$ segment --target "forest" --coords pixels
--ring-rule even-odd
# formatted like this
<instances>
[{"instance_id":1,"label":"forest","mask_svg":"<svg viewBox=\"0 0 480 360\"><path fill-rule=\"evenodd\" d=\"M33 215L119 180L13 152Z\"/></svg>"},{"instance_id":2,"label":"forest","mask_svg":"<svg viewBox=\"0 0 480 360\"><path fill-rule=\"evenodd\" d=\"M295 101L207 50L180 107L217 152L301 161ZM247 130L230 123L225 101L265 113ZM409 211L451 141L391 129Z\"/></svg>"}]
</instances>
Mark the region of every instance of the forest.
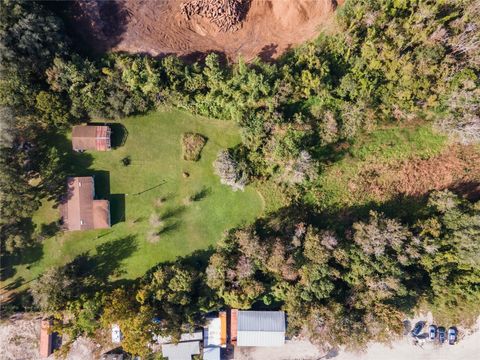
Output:
<instances>
[{"instance_id":1,"label":"forest","mask_svg":"<svg viewBox=\"0 0 480 360\"><path fill-rule=\"evenodd\" d=\"M150 331L178 337L186 325L201 325L206 312L228 307L244 309L283 309L288 313L289 335L302 335L323 347L363 348L368 341L387 342L402 334L404 314L429 308L440 320L469 323L480 314L480 208L479 196L467 197L454 189L433 190L414 199L397 198L395 203L373 204L360 209L327 208L319 194L325 191L319 178L328 164L334 163L340 149L349 149L358 139L384 126L403 127L418 123L448 137L450 142L477 148L480 137L480 2L476 0L348 0L336 13L336 29L321 33L316 39L286 53L276 62L238 60L232 65L216 53L208 54L202 62L188 63L175 56L157 57L111 53L96 58L77 48L65 28L61 14L41 2L2 1L0 8L0 103L2 136L0 146L0 244L2 257L15 256L36 242L31 218L45 198L55 199L62 191L66 174L63 154L46 139L88 119L121 119L127 116L146 113L166 105L195 114L237 123L241 129L242 144L220 151L212 169L233 192L249 185L271 188L274 194L282 193L282 205L250 224L229 230L215 248L157 266L136 281L116 288L84 271L89 258L50 269L31 284L31 297L21 306L25 310L38 310L56 315L58 330L72 336L94 335L97 330L118 321L124 334L123 348L134 355L149 356ZM152 324L154 316L163 320Z\"/></svg>"}]
</instances>

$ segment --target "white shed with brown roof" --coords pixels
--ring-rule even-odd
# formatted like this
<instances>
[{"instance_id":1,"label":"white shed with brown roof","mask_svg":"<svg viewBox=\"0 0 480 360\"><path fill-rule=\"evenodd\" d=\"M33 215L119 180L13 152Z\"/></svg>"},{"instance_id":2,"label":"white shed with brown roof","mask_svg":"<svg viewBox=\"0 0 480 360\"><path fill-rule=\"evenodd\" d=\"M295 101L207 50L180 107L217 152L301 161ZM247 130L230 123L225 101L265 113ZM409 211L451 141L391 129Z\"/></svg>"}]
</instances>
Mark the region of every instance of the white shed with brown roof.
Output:
<instances>
[{"instance_id":1,"label":"white shed with brown roof","mask_svg":"<svg viewBox=\"0 0 480 360\"><path fill-rule=\"evenodd\" d=\"M111 149L111 130L109 126L79 125L81 126L74 126L72 132L72 144L73 150L78 151L91 150L102 151L106 151Z\"/></svg>"},{"instance_id":2,"label":"white shed with brown roof","mask_svg":"<svg viewBox=\"0 0 480 360\"><path fill-rule=\"evenodd\" d=\"M94 200L95 193L94 186L94 179L90 175L89 177L69 177L67 180L68 188L66 198L61 207L61 215L65 229L70 231L79 230L102 229L110 227L110 209L108 200Z\"/></svg>"}]
</instances>

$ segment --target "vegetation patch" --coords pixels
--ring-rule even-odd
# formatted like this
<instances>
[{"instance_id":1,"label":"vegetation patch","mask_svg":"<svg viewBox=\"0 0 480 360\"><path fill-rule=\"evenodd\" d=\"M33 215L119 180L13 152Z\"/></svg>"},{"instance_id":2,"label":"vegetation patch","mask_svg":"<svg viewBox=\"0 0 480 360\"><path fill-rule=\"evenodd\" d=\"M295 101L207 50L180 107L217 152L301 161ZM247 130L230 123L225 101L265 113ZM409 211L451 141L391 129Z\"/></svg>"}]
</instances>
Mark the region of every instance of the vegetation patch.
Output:
<instances>
[{"instance_id":1,"label":"vegetation patch","mask_svg":"<svg viewBox=\"0 0 480 360\"><path fill-rule=\"evenodd\" d=\"M395 185L400 181L399 176L405 179L413 173L403 173L413 161L424 165L431 162L433 158L441 157L447 147L447 138L434 132L427 126L417 126L406 128L384 128L362 136L350 146L345 148L338 147L336 156L340 158L331 164L326 166L324 171L311 189L307 194L307 200L322 210L331 210L365 204L372 201L377 202L386 201L399 192ZM417 186L416 194L429 186L426 182L421 186L409 180L410 186ZM415 190L405 189L409 194ZM433 185L430 189L436 189Z\"/></svg>"},{"instance_id":2,"label":"vegetation patch","mask_svg":"<svg viewBox=\"0 0 480 360\"><path fill-rule=\"evenodd\" d=\"M373 163L365 166L354 179L349 182L348 186L352 194L368 194L379 200L399 195L414 196L421 196L432 190L439 190L447 188L456 188L460 190L467 184L480 184L480 153L470 146L457 146L449 146L444 152L427 159L415 157L392 164ZM464 189L469 192L468 186ZM474 192L470 196L475 197Z\"/></svg>"},{"instance_id":3,"label":"vegetation patch","mask_svg":"<svg viewBox=\"0 0 480 360\"><path fill-rule=\"evenodd\" d=\"M207 141L207 138L200 134L196 133L191 133L189 132L182 135L182 139L183 159L189 161L198 161L200 158L202 149L203 149Z\"/></svg>"}]
</instances>

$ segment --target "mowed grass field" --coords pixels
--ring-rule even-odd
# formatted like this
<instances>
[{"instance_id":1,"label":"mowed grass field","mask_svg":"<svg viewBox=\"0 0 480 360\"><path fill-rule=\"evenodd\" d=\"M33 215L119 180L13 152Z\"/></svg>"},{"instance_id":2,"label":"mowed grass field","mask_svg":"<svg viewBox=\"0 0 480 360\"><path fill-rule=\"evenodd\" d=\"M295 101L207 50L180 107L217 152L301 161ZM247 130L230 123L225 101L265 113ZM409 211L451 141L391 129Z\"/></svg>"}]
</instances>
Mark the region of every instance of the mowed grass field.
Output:
<instances>
[{"instance_id":1,"label":"mowed grass field","mask_svg":"<svg viewBox=\"0 0 480 360\"><path fill-rule=\"evenodd\" d=\"M55 139L60 148L68 153L67 174L77 176L94 175L97 197L111 199L112 229L71 232L60 232L43 240L42 244L14 264L10 276L2 283L2 287L16 281L20 290L47 268L65 264L84 254L94 258L93 264L103 276L107 276L112 281L139 277L158 263L173 260L213 246L220 240L224 231L235 226L251 222L263 212L262 200L253 187L248 187L243 191L233 192L229 187L222 185L214 173L212 164L219 150L236 145L240 140L238 128L233 123L197 117L175 110L130 117L113 125L113 139L125 138L124 144L108 152L88 152L80 154L72 153L69 137ZM184 161L182 155L181 135L185 132L198 132L208 139L198 162ZM45 202L33 219L38 233L47 231L49 225L58 220L59 214L52 202ZM131 162L127 167L121 162L126 157Z\"/></svg>"}]
</instances>

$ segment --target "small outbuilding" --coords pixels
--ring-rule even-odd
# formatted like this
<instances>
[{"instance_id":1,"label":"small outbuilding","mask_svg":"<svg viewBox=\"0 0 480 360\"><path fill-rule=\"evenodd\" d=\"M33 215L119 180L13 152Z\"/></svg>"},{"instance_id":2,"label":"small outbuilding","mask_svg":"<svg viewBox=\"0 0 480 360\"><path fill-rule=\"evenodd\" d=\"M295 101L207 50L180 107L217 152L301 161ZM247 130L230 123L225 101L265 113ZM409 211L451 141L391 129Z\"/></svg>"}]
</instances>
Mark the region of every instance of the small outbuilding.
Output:
<instances>
[{"instance_id":1,"label":"small outbuilding","mask_svg":"<svg viewBox=\"0 0 480 360\"><path fill-rule=\"evenodd\" d=\"M189 341L187 342L181 342L177 344L166 344L162 345L162 356L170 360L191 360L192 356L200 354L200 341Z\"/></svg>"},{"instance_id":2,"label":"small outbuilding","mask_svg":"<svg viewBox=\"0 0 480 360\"><path fill-rule=\"evenodd\" d=\"M108 200L94 200L95 195L94 178L90 176L88 177L69 177L67 180L67 194L60 208L64 228L69 231L97 229L103 229L111 227L110 218L110 208Z\"/></svg>"},{"instance_id":3,"label":"small outbuilding","mask_svg":"<svg viewBox=\"0 0 480 360\"><path fill-rule=\"evenodd\" d=\"M225 348L227 344L227 315L225 311L218 312L218 316L211 315L206 317L207 323L204 328L203 341L203 360L221 360L221 348Z\"/></svg>"},{"instance_id":4,"label":"small outbuilding","mask_svg":"<svg viewBox=\"0 0 480 360\"><path fill-rule=\"evenodd\" d=\"M285 341L286 320L284 311L246 311L238 310L238 322L236 334L237 346L251 346L274 347L284 345Z\"/></svg>"},{"instance_id":5,"label":"small outbuilding","mask_svg":"<svg viewBox=\"0 0 480 360\"><path fill-rule=\"evenodd\" d=\"M111 130L109 126L79 125L81 126L74 126L72 132L72 146L74 151L83 151L88 150L103 151L107 151L111 149Z\"/></svg>"},{"instance_id":6,"label":"small outbuilding","mask_svg":"<svg viewBox=\"0 0 480 360\"><path fill-rule=\"evenodd\" d=\"M53 343L52 324L52 320L48 319L43 319L41 322L40 341L39 346L40 358L46 358L52 354L53 350Z\"/></svg>"}]
</instances>

